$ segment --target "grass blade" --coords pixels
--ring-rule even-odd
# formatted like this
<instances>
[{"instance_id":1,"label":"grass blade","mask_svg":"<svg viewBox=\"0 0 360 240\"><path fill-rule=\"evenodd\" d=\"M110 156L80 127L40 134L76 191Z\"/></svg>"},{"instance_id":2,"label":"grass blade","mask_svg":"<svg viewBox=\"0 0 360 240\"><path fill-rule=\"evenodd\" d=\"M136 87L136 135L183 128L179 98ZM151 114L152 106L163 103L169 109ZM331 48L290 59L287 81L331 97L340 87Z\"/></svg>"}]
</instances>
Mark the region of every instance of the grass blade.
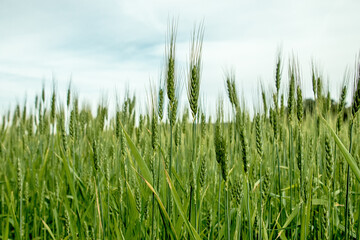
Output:
<instances>
[{"instance_id":1,"label":"grass blade","mask_svg":"<svg viewBox=\"0 0 360 240\"><path fill-rule=\"evenodd\" d=\"M331 133L336 143L343 155L353 172L359 182L360 182L360 171L354 158L353 157L346 148L340 139L335 132L324 118L320 116L321 121L322 121L327 128Z\"/></svg>"},{"instance_id":2,"label":"grass blade","mask_svg":"<svg viewBox=\"0 0 360 240\"><path fill-rule=\"evenodd\" d=\"M200 240L201 239L200 237L193 226L191 224L186 217L178 194L172 182L168 173L164 167L164 170L166 175L167 181L169 185L170 191L173 196L174 200L176 204L180 214L188 230L192 235L194 239ZM165 164L164 162L163 164Z\"/></svg>"},{"instance_id":3,"label":"grass blade","mask_svg":"<svg viewBox=\"0 0 360 240\"><path fill-rule=\"evenodd\" d=\"M133 142L130 137L127 133L122 125L123 124L121 124L126 140L131 152L139 167L142 175L148 182L153 182L152 179L152 175L147 165L141 156L137 148Z\"/></svg>"},{"instance_id":4,"label":"grass blade","mask_svg":"<svg viewBox=\"0 0 360 240\"><path fill-rule=\"evenodd\" d=\"M50 235L53 240L56 240L56 238L55 238L53 233L52 232L50 228L43 219L42 221L44 225L44 226Z\"/></svg>"}]
</instances>

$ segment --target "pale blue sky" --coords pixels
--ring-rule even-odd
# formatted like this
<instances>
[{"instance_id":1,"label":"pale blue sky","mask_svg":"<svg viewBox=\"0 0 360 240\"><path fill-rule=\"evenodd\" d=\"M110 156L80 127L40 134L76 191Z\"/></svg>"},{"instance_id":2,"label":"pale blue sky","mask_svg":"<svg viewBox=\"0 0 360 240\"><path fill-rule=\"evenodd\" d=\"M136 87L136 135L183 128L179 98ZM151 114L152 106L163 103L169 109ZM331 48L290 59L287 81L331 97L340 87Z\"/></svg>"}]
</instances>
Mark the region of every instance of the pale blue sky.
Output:
<instances>
[{"instance_id":1,"label":"pale blue sky","mask_svg":"<svg viewBox=\"0 0 360 240\"><path fill-rule=\"evenodd\" d=\"M178 18L177 56L180 78L184 82L186 62L188 55L190 35L195 24L204 20L205 32L203 47L203 70L201 92L207 109L212 112L218 95L226 96L224 85L224 70L231 68L235 70L239 91L249 106L257 100L258 83L260 78L267 86L273 86L276 51L281 45L286 66L292 53L298 57L300 63L305 95L311 96L310 64L312 59L317 62L336 98L346 67L353 71L356 56L360 49L360 26L360 1L187 1L114 1L67 0L59 1L40 0L30 1L12 1L0 0L0 113L19 102L23 103L26 95L31 104L36 93L40 93L43 81L49 90L54 76L63 100L70 77L79 97L93 104L98 102L102 94L107 93L111 104L115 98L115 91L122 98L127 87L137 95L144 111L146 102L146 92L149 87L149 79L158 82L163 62L166 30L169 16ZM285 65L283 73L283 88L286 89L287 69ZM187 90L183 89L182 93L185 99Z\"/></svg>"}]
</instances>

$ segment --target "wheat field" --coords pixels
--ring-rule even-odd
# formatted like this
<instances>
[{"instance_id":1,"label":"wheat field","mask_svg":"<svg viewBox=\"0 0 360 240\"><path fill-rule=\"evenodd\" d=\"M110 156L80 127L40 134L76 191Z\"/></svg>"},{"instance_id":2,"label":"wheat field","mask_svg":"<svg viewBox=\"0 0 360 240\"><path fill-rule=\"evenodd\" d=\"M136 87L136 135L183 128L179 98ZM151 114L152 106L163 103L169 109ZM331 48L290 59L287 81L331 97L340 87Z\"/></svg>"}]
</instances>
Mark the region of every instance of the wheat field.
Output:
<instances>
[{"instance_id":1,"label":"wheat field","mask_svg":"<svg viewBox=\"0 0 360 240\"><path fill-rule=\"evenodd\" d=\"M337 99L333 100L324 86L323 77L313 65L310 79L301 79L298 63L292 59L284 61L280 53L276 59L274 82L274 90L262 88L255 114L251 115L239 95L235 76L231 71L224 75L227 99L219 99L215 118L200 107L199 92L201 88L203 25L193 31L186 75L188 101L184 110L179 108L179 78L176 69L176 24L172 24L167 32L166 55L163 78L151 92L151 108L144 113L136 111L136 97L128 93L114 106L115 112L110 113L107 105L100 102L94 115L89 107L82 107L76 94L69 86L66 102L60 102L57 90L46 92L44 87L33 103L15 106L2 116L0 134L0 239L267 239L360 239L360 233L360 146L360 129L358 113L360 108L360 63L344 81ZM312 82L313 98L303 99L301 84L306 81ZM289 72L285 74L282 70L285 64L289 64ZM348 95L352 102L345 103Z\"/></svg>"}]
</instances>

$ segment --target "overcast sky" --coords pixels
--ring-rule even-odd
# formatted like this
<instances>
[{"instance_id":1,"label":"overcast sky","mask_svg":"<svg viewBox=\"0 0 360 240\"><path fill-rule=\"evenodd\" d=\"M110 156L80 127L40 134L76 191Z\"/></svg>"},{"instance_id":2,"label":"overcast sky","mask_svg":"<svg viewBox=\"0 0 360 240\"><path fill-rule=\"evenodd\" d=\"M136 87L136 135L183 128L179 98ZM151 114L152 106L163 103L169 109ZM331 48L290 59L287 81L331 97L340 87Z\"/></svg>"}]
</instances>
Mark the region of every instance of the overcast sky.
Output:
<instances>
[{"instance_id":1,"label":"overcast sky","mask_svg":"<svg viewBox=\"0 0 360 240\"><path fill-rule=\"evenodd\" d=\"M265 85L273 88L275 64L277 50L281 47L285 64L288 65L289 58L293 53L298 59L301 67L302 83L306 96L311 96L311 75L310 68L312 58L316 62L330 86L333 98L337 98L339 86L347 66L353 73L356 56L360 49L360 1L221 1L217 0L197 1L145 1L135 0L131 1L49 0L17 1L0 0L0 113L19 102L23 104L26 95L28 101L33 101L34 95L40 93L43 82L49 90L54 78L63 99L70 79L80 98L85 99L91 104L96 104L103 95L107 95L110 103L114 101L116 92L122 98L126 88L135 93L141 103L141 109L145 110L146 94L149 90L149 79L157 83L164 63L164 44L169 17L176 17L178 21L177 44L177 60L181 80L185 81L184 71L188 57L190 36L195 24L204 20L205 31L203 47L203 66L201 88L201 93L205 107L210 111L214 111L214 104L220 95L226 97L224 82L224 70L231 68L235 70L239 91L249 106L258 100L259 78ZM283 67L283 89L287 88L287 68ZM186 91L183 87L182 95L186 97Z\"/></svg>"}]
</instances>

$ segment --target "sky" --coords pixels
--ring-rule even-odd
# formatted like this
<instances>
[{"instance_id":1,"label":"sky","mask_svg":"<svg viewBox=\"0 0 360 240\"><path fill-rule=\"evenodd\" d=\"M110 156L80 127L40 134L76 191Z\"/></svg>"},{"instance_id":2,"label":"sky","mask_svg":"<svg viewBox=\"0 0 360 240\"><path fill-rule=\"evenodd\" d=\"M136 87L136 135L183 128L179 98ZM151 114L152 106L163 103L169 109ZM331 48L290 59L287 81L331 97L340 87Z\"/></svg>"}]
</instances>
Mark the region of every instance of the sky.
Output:
<instances>
[{"instance_id":1,"label":"sky","mask_svg":"<svg viewBox=\"0 0 360 240\"><path fill-rule=\"evenodd\" d=\"M0 113L4 113L18 103L22 104L26 101L32 105L35 95L40 94L43 84L49 94L54 82L60 97L64 103L67 88L71 79L72 87L82 101L94 106L105 97L110 105L115 105L116 97L123 98L127 90L136 95L138 100L138 110L146 111L151 83L158 86L163 71L166 35L169 19L176 18L178 23L176 52L177 70L181 95L182 108L187 107L186 98L186 67L188 61L191 35L195 25L204 22L203 60L200 92L203 109L214 113L217 100L222 97L228 105L224 81L224 73L232 69L235 73L239 94L249 108L259 108L259 84L261 80L270 94L274 87L274 77L276 56L280 48L284 64L282 78L282 91L287 92L288 72L287 68L290 58L295 57L299 63L303 90L306 97L312 97L311 80L311 62L315 63L327 83L333 98L338 99L340 86L346 69L354 73L356 59L360 49L360 1L279 1L234 1L194 0L175 1L161 0L149 1L135 0L131 1L111 0L98 1L92 0L65 0L59 1L45 0L23 1L0 0Z\"/></svg>"}]
</instances>

